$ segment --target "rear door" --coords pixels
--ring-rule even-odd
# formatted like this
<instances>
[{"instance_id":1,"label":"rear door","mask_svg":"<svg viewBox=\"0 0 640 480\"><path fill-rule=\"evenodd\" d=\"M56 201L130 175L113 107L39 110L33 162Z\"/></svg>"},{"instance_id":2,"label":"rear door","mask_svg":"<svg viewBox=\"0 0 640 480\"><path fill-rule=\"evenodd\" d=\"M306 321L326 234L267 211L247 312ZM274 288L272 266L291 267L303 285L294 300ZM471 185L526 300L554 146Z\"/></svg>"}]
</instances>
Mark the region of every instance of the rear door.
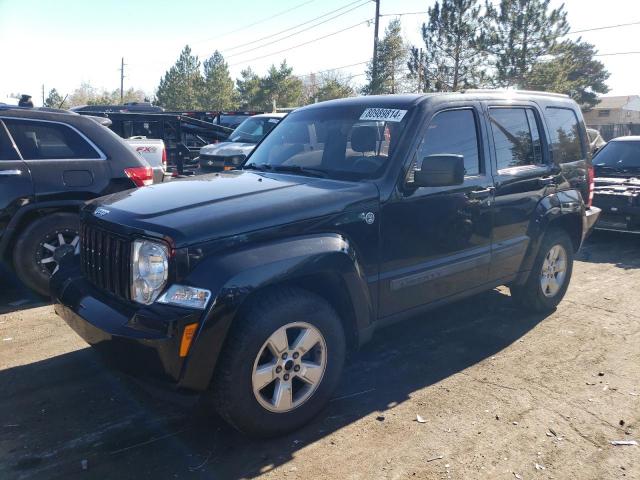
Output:
<instances>
[{"instance_id":1,"label":"rear door","mask_svg":"<svg viewBox=\"0 0 640 480\"><path fill-rule=\"evenodd\" d=\"M8 134L3 122L0 119L0 236L1 238L8 224L15 213L23 204L28 203L33 196L33 187L29 170L26 164L21 158L12 140Z\"/></svg>"},{"instance_id":2,"label":"rear door","mask_svg":"<svg viewBox=\"0 0 640 480\"><path fill-rule=\"evenodd\" d=\"M546 138L543 126L541 113L537 105L531 102L520 102L516 104L509 102L485 104L493 146L492 153L495 174L494 235L490 275L493 280L505 278L516 273L519 269L529 243L529 227L534 215L535 210L540 200L555 191L560 170L549 158Z\"/></svg>"},{"instance_id":3,"label":"rear door","mask_svg":"<svg viewBox=\"0 0 640 480\"><path fill-rule=\"evenodd\" d=\"M69 192L73 192L73 199L89 199L106 190L111 178L111 172L105 155L79 130L64 123L40 120L12 119L6 118L4 122L31 173L36 197L38 201L64 200L69 198Z\"/></svg>"}]
</instances>

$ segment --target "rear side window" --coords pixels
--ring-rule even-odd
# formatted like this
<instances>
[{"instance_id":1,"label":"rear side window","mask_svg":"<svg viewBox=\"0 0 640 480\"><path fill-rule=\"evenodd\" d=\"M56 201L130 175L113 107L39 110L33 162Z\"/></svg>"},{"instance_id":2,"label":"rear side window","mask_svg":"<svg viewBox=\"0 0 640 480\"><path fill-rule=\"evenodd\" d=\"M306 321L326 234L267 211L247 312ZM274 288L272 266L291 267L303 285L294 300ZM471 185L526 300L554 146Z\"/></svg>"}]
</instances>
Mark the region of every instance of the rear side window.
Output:
<instances>
[{"instance_id":1,"label":"rear side window","mask_svg":"<svg viewBox=\"0 0 640 480\"><path fill-rule=\"evenodd\" d=\"M551 107L546 107L546 117L550 132L551 140L551 146L554 160L558 163L566 163L581 160L585 158L579 131L579 121L574 111L570 109Z\"/></svg>"},{"instance_id":2,"label":"rear side window","mask_svg":"<svg viewBox=\"0 0 640 480\"><path fill-rule=\"evenodd\" d=\"M417 160L421 163L425 157L430 155L447 154L464 155L465 175L470 176L479 175L481 171L476 121L474 113L471 109L461 109L441 112L435 115L428 126L426 135L420 147Z\"/></svg>"},{"instance_id":3,"label":"rear side window","mask_svg":"<svg viewBox=\"0 0 640 480\"><path fill-rule=\"evenodd\" d=\"M20 152L25 160L56 159L99 159L100 155L84 138L71 128L63 124L35 121L8 119L4 121Z\"/></svg>"},{"instance_id":4,"label":"rear side window","mask_svg":"<svg viewBox=\"0 0 640 480\"><path fill-rule=\"evenodd\" d=\"M496 154L498 171L510 168L534 165L543 163L540 135L535 113L531 108L502 108L495 107L490 109L490 115Z\"/></svg>"},{"instance_id":5,"label":"rear side window","mask_svg":"<svg viewBox=\"0 0 640 480\"><path fill-rule=\"evenodd\" d=\"M5 128L0 121L0 161L7 160L19 160L19 157L11 141L6 133Z\"/></svg>"}]
</instances>

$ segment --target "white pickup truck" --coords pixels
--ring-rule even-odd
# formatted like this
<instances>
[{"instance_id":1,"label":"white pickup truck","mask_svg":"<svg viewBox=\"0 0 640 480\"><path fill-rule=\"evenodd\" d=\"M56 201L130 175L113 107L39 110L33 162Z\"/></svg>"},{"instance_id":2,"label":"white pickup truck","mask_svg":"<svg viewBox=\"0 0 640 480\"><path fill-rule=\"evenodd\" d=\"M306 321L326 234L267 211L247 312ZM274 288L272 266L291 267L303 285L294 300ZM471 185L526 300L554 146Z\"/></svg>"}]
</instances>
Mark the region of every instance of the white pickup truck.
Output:
<instances>
[{"instance_id":1,"label":"white pickup truck","mask_svg":"<svg viewBox=\"0 0 640 480\"><path fill-rule=\"evenodd\" d=\"M160 183L170 178L170 176L167 172L167 161L166 148L163 140L159 139L149 139L143 136L136 136L123 139L133 150L146 160L153 171L153 183ZM112 124L111 120L107 118L98 116L88 115L88 117L107 128Z\"/></svg>"},{"instance_id":2,"label":"white pickup truck","mask_svg":"<svg viewBox=\"0 0 640 480\"><path fill-rule=\"evenodd\" d=\"M163 140L159 139L148 139L145 137L132 137L124 141L147 161L153 170L153 183L160 183L171 177L166 170L167 165L166 148Z\"/></svg>"}]
</instances>

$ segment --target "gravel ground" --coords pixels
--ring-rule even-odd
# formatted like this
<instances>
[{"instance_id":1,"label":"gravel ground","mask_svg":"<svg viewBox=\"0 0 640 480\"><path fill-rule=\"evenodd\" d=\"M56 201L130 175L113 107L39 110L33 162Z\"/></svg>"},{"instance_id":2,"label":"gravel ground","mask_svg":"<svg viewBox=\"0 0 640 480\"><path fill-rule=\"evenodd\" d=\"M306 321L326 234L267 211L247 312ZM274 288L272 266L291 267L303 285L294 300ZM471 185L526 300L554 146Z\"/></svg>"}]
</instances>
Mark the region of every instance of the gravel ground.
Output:
<instances>
[{"instance_id":1,"label":"gravel ground","mask_svg":"<svg viewBox=\"0 0 640 480\"><path fill-rule=\"evenodd\" d=\"M341 386L329 406L311 425L289 436L269 441L251 441L236 433L200 404L168 402L160 393L106 368L92 351L42 301L20 289L9 275L0 276L8 283L0 295L0 479L105 478L222 478L435 479L640 479L640 446L612 446L609 441L640 439L640 237L596 233L580 253L569 292L557 311L548 316L526 315L514 308L507 290L498 289L383 330L347 363Z\"/></svg>"}]
</instances>

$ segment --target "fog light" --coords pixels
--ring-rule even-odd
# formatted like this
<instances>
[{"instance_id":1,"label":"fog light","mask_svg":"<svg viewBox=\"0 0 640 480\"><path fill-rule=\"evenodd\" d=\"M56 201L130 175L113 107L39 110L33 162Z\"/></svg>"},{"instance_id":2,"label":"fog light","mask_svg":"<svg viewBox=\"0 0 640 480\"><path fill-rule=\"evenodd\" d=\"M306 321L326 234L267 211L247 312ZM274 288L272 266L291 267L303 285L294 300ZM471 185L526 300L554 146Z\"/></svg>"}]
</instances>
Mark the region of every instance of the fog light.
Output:
<instances>
[{"instance_id":1,"label":"fog light","mask_svg":"<svg viewBox=\"0 0 640 480\"><path fill-rule=\"evenodd\" d=\"M190 286L176 285L172 285L167 290L156 302L161 303L168 304L190 308L205 309L209 299L211 296L211 291Z\"/></svg>"},{"instance_id":2,"label":"fog light","mask_svg":"<svg viewBox=\"0 0 640 480\"><path fill-rule=\"evenodd\" d=\"M182 337L180 345L179 357L186 357L188 353L194 336L198 325L197 323L193 323L185 326Z\"/></svg>"}]
</instances>

